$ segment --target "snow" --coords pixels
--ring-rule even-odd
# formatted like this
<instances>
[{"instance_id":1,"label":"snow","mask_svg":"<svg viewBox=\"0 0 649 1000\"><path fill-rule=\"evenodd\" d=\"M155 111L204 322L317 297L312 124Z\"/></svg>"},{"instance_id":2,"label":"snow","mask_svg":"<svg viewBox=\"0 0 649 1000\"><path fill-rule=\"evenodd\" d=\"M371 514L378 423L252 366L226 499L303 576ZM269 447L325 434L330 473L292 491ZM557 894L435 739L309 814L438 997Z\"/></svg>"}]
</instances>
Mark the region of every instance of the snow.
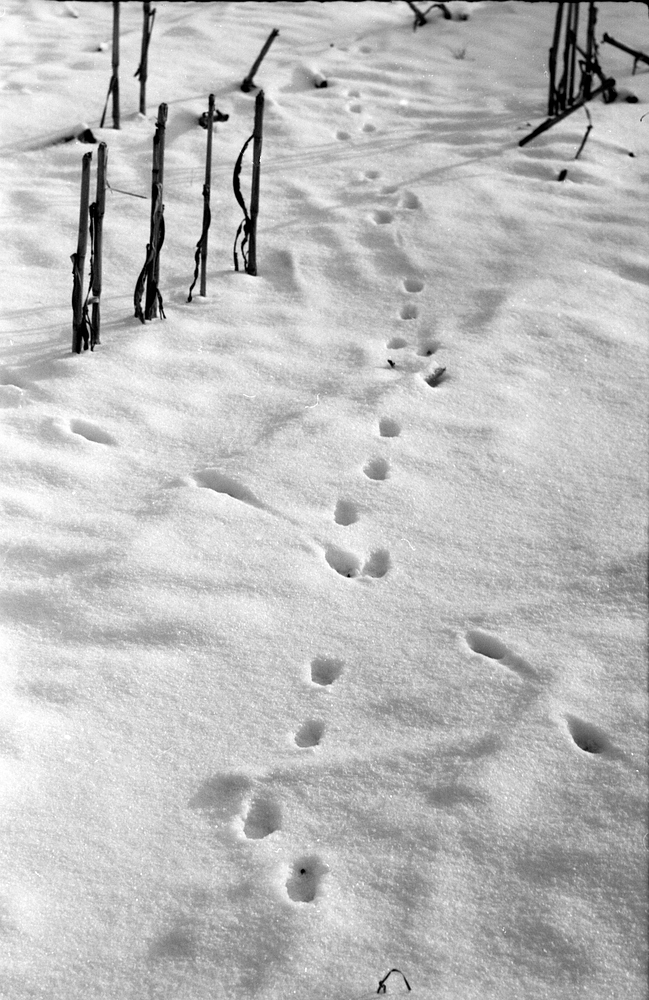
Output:
<instances>
[{"instance_id":1,"label":"snow","mask_svg":"<svg viewBox=\"0 0 649 1000\"><path fill-rule=\"evenodd\" d=\"M620 50L601 44L604 70L640 100L589 104L594 130L575 161L588 121L581 109L521 149L517 142L545 118L554 4L516 2L448 4L469 20L445 20L438 9L417 32L403 3L156 3L145 117L137 114L142 7L121 4L121 131L98 127L110 77L111 3L6 0L1 13L0 208L3 223L0 361L2 604L0 678L0 996L9 1000L206 1000L220 997L316 1000L370 996L392 966L406 974L414 1000L638 1000L646 995L646 592L649 75ZM76 248L82 154L97 146L53 141L86 126L109 146L101 346L71 354L71 254ZM231 189L233 163L252 129L255 96L239 86L273 27L280 32L255 78L266 94L256 277L233 271L232 245L241 214ZM133 293L148 243L152 137L159 102L168 102L161 284L167 317L142 324L133 316ZM215 126L207 296L187 302L201 220L206 132L197 125L211 91L228 121ZM598 31L649 52L647 5L600 3ZM241 181L249 199L251 153L246 154ZM386 992L406 994L395 974Z\"/></svg>"}]
</instances>

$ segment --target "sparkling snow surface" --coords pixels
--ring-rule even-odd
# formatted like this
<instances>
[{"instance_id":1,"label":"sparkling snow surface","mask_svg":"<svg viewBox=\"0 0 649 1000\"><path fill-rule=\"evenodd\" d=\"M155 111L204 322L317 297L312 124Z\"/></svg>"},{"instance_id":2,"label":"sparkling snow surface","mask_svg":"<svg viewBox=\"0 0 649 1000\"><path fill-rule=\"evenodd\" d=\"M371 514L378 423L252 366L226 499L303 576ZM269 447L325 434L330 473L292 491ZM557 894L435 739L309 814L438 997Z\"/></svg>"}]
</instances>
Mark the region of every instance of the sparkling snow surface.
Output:
<instances>
[{"instance_id":1,"label":"sparkling snow surface","mask_svg":"<svg viewBox=\"0 0 649 1000\"><path fill-rule=\"evenodd\" d=\"M646 689L647 339L649 317L649 69L608 44L600 45L601 65L640 102L590 103L593 129L579 160L574 159L589 120L581 109L522 149L517 141L545 118L555 4L514 2L450 4L470 20L445 20L438 9L416 33L406 3L156 2L146 118L137 115L142 5L121 4L121 131L98 127L110 77L111 3L4 0L0 17L1 410L0 803L0 994L4 1000L344 1000L370 993L393 965L408 976L414 1000L639 1000L646 996ZM83 123L108 145L102 345L80 356L71 354L71 254L76 250L82 153L97 146L52 142ZM266 95L256 278L233 270L231 245L242 215L231 190L234 161L252 129L255 95L238 87L272 28L280 31L255 79ZM158 103L168 102L161 287L167 318L142 325L133 315L133 292L148 240L152 142ZM211 91L229 120L215 126L207 298L186 302L201 225L206 132L196 124ZM647 4L599 3L598 30L649 53ZM241 177L249 198L250 150ZM387 993L406 992L394 975Z\"/></svg>"}]
</instances>

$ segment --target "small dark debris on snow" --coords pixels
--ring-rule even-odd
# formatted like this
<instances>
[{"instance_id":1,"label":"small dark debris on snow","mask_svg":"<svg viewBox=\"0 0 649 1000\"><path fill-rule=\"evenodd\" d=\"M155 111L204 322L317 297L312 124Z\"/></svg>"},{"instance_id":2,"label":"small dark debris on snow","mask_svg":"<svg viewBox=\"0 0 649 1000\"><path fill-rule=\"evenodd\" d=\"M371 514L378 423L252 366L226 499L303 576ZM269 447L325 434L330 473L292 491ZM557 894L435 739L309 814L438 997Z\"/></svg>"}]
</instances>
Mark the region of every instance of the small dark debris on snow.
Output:
<instances>
[{"instance_id":1,"label":"small dark debris on snow","mask_svg":"<svg viewBox=\"0 0 649 1000\"><path fill-rule=\"evenodd\" d=\"M635 157L635 155L632 151L628 152L628 156L633 157Z\"/></svg>"},{"instance_id":2,"label":"small dark debris on snow","mask_svg":"<svg viewBox=\"0 0 649 1000\"><path fill-rule=\"evenodd\" d=\"M390 366L392 368L396 367L396 363L391 359L387 359Z\"/></svg>"},{"instance_id":3,"label":"small dark debris on snow","mask_svg":"<svg viewBox=\"0 0 649 1000\"><path fill-rule=\"evenodd\" d=\"M229 119L229 115L221 112L215 108L213 120L215 122L222 121L226 121ZM203 112L203 113L198 120L199 125L203 128L207 130L208 116L208 112Z\"/></svg>"},{"instance_id":4,"label":"small dark debris on snow","mask_svg":"<svg viewBox=\"0 0 649 1000\"><path fill-rule=\"evenodd\" d=\"M562 181L566 178L568 172L565 168L560 171L560 172L557 178L557 180L561 182Z\"/></svg>"}]
</instances>

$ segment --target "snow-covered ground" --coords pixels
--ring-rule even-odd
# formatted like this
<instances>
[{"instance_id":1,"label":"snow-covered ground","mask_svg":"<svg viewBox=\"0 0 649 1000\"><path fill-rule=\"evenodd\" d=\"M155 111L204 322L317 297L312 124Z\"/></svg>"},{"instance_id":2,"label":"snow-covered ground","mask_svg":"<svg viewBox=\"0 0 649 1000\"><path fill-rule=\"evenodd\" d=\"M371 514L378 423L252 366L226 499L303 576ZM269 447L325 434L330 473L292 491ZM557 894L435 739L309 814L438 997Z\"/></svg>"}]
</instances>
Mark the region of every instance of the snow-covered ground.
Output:
<instances>
[{"instance_id":1,"label":"snow-covered ground","mask_svg":"<svg viewBox=\"0 0 649 1000\"><path fill-rule=\"evenodd\" d=\"M416 1000L638 1000L646 995L646 611L649 72L610 44L599 49L604 69L640 100L590 103L593 128L579 161L574 158L589 121L582 109L521 149L517 141L545 118L554 3L500 2L449 5L471 19L446 21L437 10L416 33L406 3L158 2L149 60L148 115L137 115L142 4L122 3L120 131L98 128L110 72L111 3L4 0L1 13L0 212L2 219L0 365L2 593L0 619L0 995L8 1000L285 1000L345 1000L372 992L393 965L405 972ZM93 353L71 354L71 299L82 153L97 146L50 141L82 122L108 145L102 343ZM256 278L232 269L232 244L242 215L231 190L234 161L252 129L255 95L238 87L272 28L280 30L256 78L266 97ZM142 325L133 315L133 292L148 241L152 143L157 105L168 102L161 287L167 318ZM229 120L216 125L207 296L187 302L201 220L206 132L196 124L211 91ZM599 3L598 32L649 52L646 3ZM246 154L242 182L248 198L251 158ZM447 371L436 387L424 380L439 367ZM387 992L404 994L405 984L393 975Z\"/></svg>"}]
</instances>

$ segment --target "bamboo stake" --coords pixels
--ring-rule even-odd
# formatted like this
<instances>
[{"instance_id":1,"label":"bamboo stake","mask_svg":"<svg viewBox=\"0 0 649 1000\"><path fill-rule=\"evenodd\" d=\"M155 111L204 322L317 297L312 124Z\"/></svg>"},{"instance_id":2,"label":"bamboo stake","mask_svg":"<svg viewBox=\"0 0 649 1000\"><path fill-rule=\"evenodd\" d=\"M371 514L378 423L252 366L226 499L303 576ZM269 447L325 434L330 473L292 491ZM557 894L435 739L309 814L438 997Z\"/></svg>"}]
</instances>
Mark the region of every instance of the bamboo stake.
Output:
<instances>
[{"instance_id":1,"label":"bamboo stake","mask_svg":"<svg viewBox=\"0 0 649 1000\"><path fill-rule=\"evenodd\" d=\"M248 264L246 270L249 275L257 275L256 246L257 220L259 205L260 169L262 141L264 101L264 92L260 91L256 96L255 107L255 117L253 135L253 166L250 207L250 230Z\"/></svg>"},{"instance_id":2,"label":"bamboo stake","mask_svg":"<svg viewBox=\"0 0 649 1000\"><path fill-rule=\"evenodd\" d=\"M101 321L100 310L100 302L102 287L103 222L105 211L107 154L107 146L105 142L100 142L98 149L97 179L96 202L94 208L94 245L93 278L91 292L92 311L90 345L92 351L95 345L100 344L100 325Z\"/></svg>"},{"instance_id":3,"label":"bamboo stake","mask_svg":"<svg viewBox=\"0 0 649 1000\"><path fill-rule=\"evenodd\" d=\"M565 110L568 103L568 90L570 70L570 32L572 21L572 16L574 4L570 1L567 5L565 33L563 51L563 70L557 91L557 99L556 114L561 113Z\"/></svg>"},{"instance_id":4,"label":"bamboo stake","mask_svg":"<svg viewBox=\"0 0 649 1000\"><path fill-rule=\"evenodd\" d=\"M279 33L279 29L273 29L265 43L259 55L253 64L249 72L242 82L240 89L244 92L249 92L254 86L254 76L275 38Z\"/></svg>"},{"instance_id":5,"label":"bamboo stake","mask_svg":"<svg viewBox=\"0 0 649 1000\"><path fill-rule=\"evenodd\" d=\"M118 73L119 67L119 34L120 12L120 0L113 0L113 29L112 52L112 95L113 125L114 129L120 129L119 79Z\"/></svg>"},{"instance_id":6,"label":"bamboo stake","mask_svg":"<svg viewBox=\"0 0 649 1000\"><path fill-rule=\"evenodd\" d=\"M570 65L569 80L567 90L567 103L571 105L575 98L574 90L575 82L575 69L579 14L579 2L575 2L571 4L573 13L572 22L572 29L569 36L570 54Z\"/></svg>"},{"instance_id":7,"label":"bamboo stake","mask_svg":"<svg viewBox=\"0 0 649 1000\"><path fill-rule=\"evenodd\" d=\"M146 320L158 316L159 254L164 231L163 213L164 209L163 198L165 134L168 106L164 103L159 106L156 131L153 142L152 187L150 231L150 258L147 270L147 284L144 316Z\"/></svg>"},{"instance_id":8,"label":"bamboo stake","mask_svg":"<svg viewBox=\"0 0 649 1000\"><path fill-rule=\"evenodd\" d=\"M549 72L550 78L548 108L548 115L553 115L557 110L556 75L558 47L560 38L564 3L562 0L558 4L555 20L554 34L549 56Z\"/></svg>"},{"instance_id":9,"label":"bamboo stake","mask_svg":"<svg viewBox=\"0 0 649 1000\"><path fill-rule=\"evenodd\" d=\"M207 143L205 177L203 192L204 201L203 208L203 237L201 249L200 295L206 297L206 266L208 250L208 232L210 221L210 203L212 156L212 139L215 98L214 94L209 94L207 129Z\"/></svg>"},{"instance_id":10,"label":"bamboo stake","mask_svg":"<svg viewBox=\"0 0 649 1000\"><path fill-rule=\"evenodd\" d=\"M593 66L595 55L595 29L597 17L597 9L593 0L589 4L585 64L580 88L582 96L587 100L589 99L592 86Z\"/></svg>"},{"instance_id":11,"label":"bamboo stake","mask_svg":"<svg viewBox=\"0 0 649 1000\"><path fill-rule=\"evenodd\" d=\"M73 267L73 291L72 295L73 325L72 352L81 353L84 336L83 329L84 320L83 313L83 281L87 248L89 203L90 172L91 166L92 152L86 152L82 159L82 170L78 238L76 253L71 255Z\"/></svg>"},{"instance_id":12,"label":"bamboo stake","mask_svg":"<svg viewBox=\"0 0 649 1000\"><path fill-rule=\"evenodd\" d=\"M540 134L544 132L584 105L586 103L585 99L580 99L571 106L553 117L546 120L529 134L518 142L519 147L523 146ZM607 78L602 85L595 90L591 92L590 100L602 93L607 94L614 86L616 81L612 78Z\"/></svg>"},{"instance_id":13,"label":"bamboo stake","mask_svg":"<svg viewBox=\"0 0 649 1000\"><path fill-rule=\"evenodd\" d=\"M649 64L649 58L647 55L640 51L635 50L617 41L605 32L602 37L602 41L612 45L633 56L634 56L634 73L635 71L635 62L640 61Z\"/></svg>"},{"instance_id":14,"label":"bamboo stake","mask_svg":"<svg viewBox=\"0 0 649 1000\"><path fill-rule=\"evenodd\" d=\"M142 115L146 115L146 85L148 74L148 50L151 37L156 10L151 11L151 0L144 0L143 5L143 26L140 64L134 75L140 79L139 110Z\"/></svg>"}]
</instances>

